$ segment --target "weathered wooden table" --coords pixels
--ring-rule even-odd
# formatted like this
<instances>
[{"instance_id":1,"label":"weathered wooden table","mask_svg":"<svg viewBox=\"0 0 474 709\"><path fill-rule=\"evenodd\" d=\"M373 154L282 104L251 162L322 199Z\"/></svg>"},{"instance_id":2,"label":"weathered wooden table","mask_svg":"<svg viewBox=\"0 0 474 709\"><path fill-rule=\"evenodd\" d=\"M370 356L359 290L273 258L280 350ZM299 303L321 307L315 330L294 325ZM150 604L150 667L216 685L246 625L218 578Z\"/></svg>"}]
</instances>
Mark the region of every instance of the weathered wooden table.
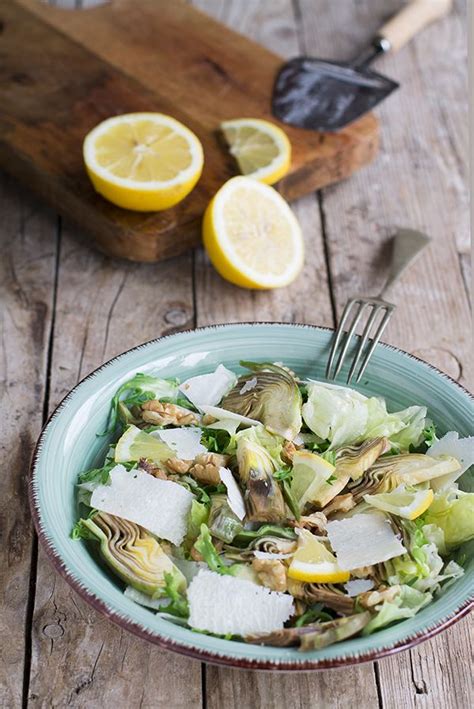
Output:
<instances>
[{"instance_id":1,"label":"weathered wooden table","mask_svg":"<svg viewBox=\"0 0 474 709\"><path fill-rule=\"evenodd\" d=\"M318 673L276 675L211 667L160 650L119 629L87 606L51 568L34 536L25 492L31 449L49 412L76 382L99 364L125 349L163 334L212 323L248 320L273 320L333 325L348 295L375 293L386 277L387 242L397 224L425 230L435 242L395 290L398 311L384 339L420 356L461 381L466 381L470 315L467 292L468 275L467 114L465 4L458 1L451 17L428 29L399 55L381 60L378 67L403 85L378 111L382 122L382 151L375 163L347 181L294 204L308 244L305 271L291 288L269 293L240 290L219 279L201 250L154 266L111 261L88 248L87 239L50 212L6 176L0 181L0 215L2 312L1 387L3 458L0 501L2 532L0 570L5 606L1 619L0 706L133 708L137 707L230 709L316 707L427 707L464 709L470 706L468 620L412 650L375 663ZM197 0L199 7L286 57L302 51L330 58L350 57L401 2L389 0Z\"/></svg>"}]
</instances>

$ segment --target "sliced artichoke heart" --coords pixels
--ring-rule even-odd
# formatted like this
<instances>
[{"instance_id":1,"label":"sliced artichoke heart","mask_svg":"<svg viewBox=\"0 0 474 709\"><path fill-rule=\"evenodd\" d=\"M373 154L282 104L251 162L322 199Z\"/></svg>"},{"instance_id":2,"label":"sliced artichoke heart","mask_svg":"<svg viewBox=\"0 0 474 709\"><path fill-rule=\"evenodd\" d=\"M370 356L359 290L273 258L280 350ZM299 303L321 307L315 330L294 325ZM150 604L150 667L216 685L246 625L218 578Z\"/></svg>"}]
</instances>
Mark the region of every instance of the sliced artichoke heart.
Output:
<instances>
[{"instance_id":1,"label":"sliced artichoke heart","mask_svg":"<svg viewBox=\"0 0 474 709\"><path fill-rule=\"evenodd\" d=\"M262 422L269 431L277 434L288 440L292 440L298 435L302 424L301 411L302 401L301 394L296 381L292 375L285 369L276 365L266 364L241 363L253 370L251 374L241 376L234 387L222 400L221 406L225 409Z\"/></svg>"},{"instance_id":2,"label":"sliced artichoke heart","mask_svg":"<svg viewBox=\"0 0 474 709\"><path fill-rule=\"evenodd\" d=\"M237 450L237 459L240 478L245 487L244 496L248 521L271 522L281 522L286 518L285 503L281 490L277 482L273 477L274 466L270 455L263 447L247 439L243 438L238 441Z\"/></svg>"},{"instance_id":3,"label":"sliced artichoke heart","mask_svg":"<svg viewBox=\"0 0 474 709\"><path fill-rule=\"evenodd\" d=\"M165 585L164 574L171 574L179 583L179 589L186 589L186 581L184 576L165 553L157 540L143 528L126 520L100 511L92 519L84 520L84 524L100 544L100 551L108 566L125 582L137 590L154 597L160 596Z\"/></svg>"}]
</instances>

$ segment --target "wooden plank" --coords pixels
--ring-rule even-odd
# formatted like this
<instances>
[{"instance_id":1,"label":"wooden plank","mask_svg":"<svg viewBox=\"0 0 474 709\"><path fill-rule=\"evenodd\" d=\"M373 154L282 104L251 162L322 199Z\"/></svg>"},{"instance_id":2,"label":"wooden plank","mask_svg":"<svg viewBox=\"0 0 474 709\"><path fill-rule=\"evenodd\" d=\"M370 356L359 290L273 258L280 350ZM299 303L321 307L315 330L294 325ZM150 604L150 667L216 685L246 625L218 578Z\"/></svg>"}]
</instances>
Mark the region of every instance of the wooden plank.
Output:
<instances>
[{"instance_id":1,"label":"wooden plank","mask_svg":"<svg viewBox=\"0 0 474 709\"><path fill-rule=\"evenodd\" d=\"M469 354L469 311L458 260L456 235L466 233L464 204L467 151L463 154L458 147L457 118L450 125L448 117L466 115L466 97L458 88L465 80L465 63L449 61L449 75L446 56L463 56L465 52L465 30L461 29L465 10L463 2L457 3L453 15L428 29L396 56L383 58L377 65L380 71L400 81L402 87L378 109L383 129L381 155L373 165L344 184L323 191L323 201L332 279L336 306L339 313L349 295L377 293L387 275L388 240L396 225L408 225L425 231L433 237L434 243L419 262L407 273L391 295L399 307L386 332L386 340L420 356L462 381ZM463 667L468 645L467 622L462 622L450 631L410 651L378 663L383 706L465 707L468 676ZM301 0L299 4L301 32L306 51L331 58L343 58L357 52L388 15L399 7L398 0L336 4L322 0L316 17L311 2ZM440 106L450 107L443 123Z\"/></svg>"},{"instance_id":2,"label":"wooden plank","mask_svg":"<svg viewBox=\"0 0 474 709\"><path fill-rule=\"evenodd\" d=\"M0 342L0 372L1 450L4 463L0 483L0 515L2 534L0 549L0 586L2 590L0 614L0 633L2 649L0 653L0 707L21 707L23 678L25 667L25 646L28 642L30 567L35 548L27 494L27 482L30 454L43 422L43 399L45 394L47 357L53 305L56 252L56 219L27 194L20 192L12 181L0 174L0 247L2 255L0 262Z\"/></svg>"},{"instance_id":3,"label":"wooden plank","mask_svg":"<svg viewBox=\"0 0 474 709\"><path fill-rule=\"evenodd\" d=\"M445 30L457 19L454 15L427 29L410 45L393 57L388 56L377 63L379 70L400 81L402 87L382 104L379 111L384 128L382 153L375 163L339 186L324 191L324 209L326 213L332 276L338 310L342 309L349 295L378 293L385 280L390 237L396 227L406 225L421 229L433 237L433 245L405 276L390 295L399 307L386 332L385 340L428 360L455 378L462 378L462 364L468 360L469 333L464 323L469 322L468 304L462 282L454 235L464 229L465 218L458 192L450 188L450 172L439 168L440 154L449 151L449 141L445 134L443 141L438 129L439 119L433 115L432 101L419 99L435 92L436 58L451 50L445 39L452 34ZM332 58L349 55L363 46L382 20L399 6L398 0L383 2L368 0L357 4L345 3L337 8L328 0L321 3L320 12L326 18L323 24L314 15L312 3L301 0L301 27L307 51ZM429 78L423 66L427 53L431 57ZM463 72L465 67L452 64L452 72ZM449 101L447 84L443 88L444 100ZM341 27L351 28L349 35L340 32ZM449 97L456 106L457 93ZM436 56L429 47L436 47Z\"/></svg>"},{"instance_id":4,"label":"wooden plank","mask_svg":"<svg viewBox=\"0 0 474 709\"><path fill-rule=\"evenodd\" d=\"M29 698L30 706L117 707L146 707L187 709L201 704L201 672L199 663L164 651L118 628L86 604L51 567L44 554L40 551L32 632L33 638ZM194 318L191 276L191 257L169 260L159 265L117 264L85 248L73 230L67 228L62 236L51 372L51 407L55 406L68 390L92 369L123 350L157 336L191 326Z\"/></svg>"},{"instance_id":5,"label":"wooden plank","mask_svg":"<svg viewBox=\"0 0 474 709\"><path fill-rule=\"evenodd\" d=\"M25 0L21 3L1 1L3 62L0 86L3 120L0 129L0 164L29 185L56 208L90 232L93 243L109 254L134 260L157 260L182 252L200 242L200 221L205 207L216 190L235 171L234 162L215 136L221 119L243 115L269 116L272 83L281 59L214 22L181 1L145 0L138 4L130 0L122 0L83 12L71 12ZM95 193L83 169L81 148L84 136L100 121L115 114L149 110L171 114L189 126L202 141L206 159L202 177L192 195L174 209L159 213L138 214L112 206ZM347 176L374 156L379 141L376 120L368 115L339 134L320 134L294 128L288 129L293 146L292 166L278 187L290 199Z\"/></svg>"},{"instance_id":6,"label":"wooden plank","mask_svg":"<svg viewBox=\"0 0 474 709\"><path fill-rule=\"evenodd\" d=\"M195 280L197 319L198 325L227 321L258 320L317 323L323 325L332 325L333 321L318 204L313 196L295 203L295 210L303 229L306 243L306 263L304 271L294 284L288 288L271 292L258 292L243 290L226 283L216 274L202 253L198 252ZM319 706L326 708L347 707L348 696L352 706L374 707L378 706L376 682L371 664L349 668L343 671L331 670L319 673L269 674L208 666L206 670L206 696L208 709L232 708L247 709L260 706L266 709ZM275 0L271 4L264 2L249 3L241 0L217 4L211 0L198 0L198 6L267 46L287 55L297 54L298 48L291 2L287 0Z\"/></svg>"}]
</instances>

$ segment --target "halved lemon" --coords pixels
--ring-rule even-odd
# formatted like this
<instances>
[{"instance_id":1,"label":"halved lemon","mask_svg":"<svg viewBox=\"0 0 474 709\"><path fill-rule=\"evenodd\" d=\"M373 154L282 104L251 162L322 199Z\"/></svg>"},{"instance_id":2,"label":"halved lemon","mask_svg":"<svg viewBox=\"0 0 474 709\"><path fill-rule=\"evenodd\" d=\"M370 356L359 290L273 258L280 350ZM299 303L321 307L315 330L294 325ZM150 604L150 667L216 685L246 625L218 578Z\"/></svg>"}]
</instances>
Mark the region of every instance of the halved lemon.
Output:
<instances>
[{"instance_id":1,"label":"halved lemon","mask_svg":"<svg viewBox=\"0 0 474 709\"><path fill-rule=\"evenodd\" d=\"M271 122L259 119L249 118L242 118L221 123L221 130L229 147L229 151L236 161L243 175L249 176L268 184L273 184L283 177L288 171L291 160L291 143L283 130Z\"/></svg>"},{"instance_id":2,"label":"halved lemon","mask_svg":"<svg viewBox=\"0 0 474 709\"><path fill-rule=\"evenodd\" d=\"M203 164L203 151L199 139L184 125L170 116L158 113L134 113L112 117L99 124L84 138L83 155L88 174L96 190L109 201L121 207L137 211L160 211L176 205L192 190L201 175Z\"/></svg>"},{"instance_id":3,"label":"halved lemon","mask_svg":"<svg viewBox=\"0 0 474 709\"><path fill-rule=\"evenodd\" d=\"M301 230L297 220L289 206L276 190L251 178L239 176L231 179L218 191L205 212L203 224L203 241L211 262L223 278L241 287L267 289L285 286L294 280L302 268L304 259L304 248Z\"/></svg>"},{"instance_id":4,"label":"halved lemon","mask_svg":"<svg viewBox=\"0 0 474 709\"><path fill-rule=\"evenodd\" d=\"M176 454L162 441L132 425L131 424L117 442L114 455L115 462L120 463L134 461L138 461L142 458L150 459L155 462L163 462Z\"/></svg>"},{"instance_id":5,"label":"halved lemon","mask_svg":"<svg viewBox=\"0 0 474 709\"><path fill-rule=\"evenodd\" d=\"M350 573L339 568L336 557L328 550L324 544L316 539L308 530L298 529L299 536L298 547L292 559L288 572L288 576L296 580L312 583L340 583L348 581L350 577Z\"/></svg>"},{"instance_id":6,"label":"halved lemon","mask_svg":"<svg viewBox=\"0 0 474 709\"><path fill-rule=\"evenodd\" d=\"M364 495L364 500L369 504L381 510L410 520L414 520L426 511L433 501L434 494L432 489L424 489L408 490L402 485L391 492L372 495Z\"/></svg>"}]
</instances>

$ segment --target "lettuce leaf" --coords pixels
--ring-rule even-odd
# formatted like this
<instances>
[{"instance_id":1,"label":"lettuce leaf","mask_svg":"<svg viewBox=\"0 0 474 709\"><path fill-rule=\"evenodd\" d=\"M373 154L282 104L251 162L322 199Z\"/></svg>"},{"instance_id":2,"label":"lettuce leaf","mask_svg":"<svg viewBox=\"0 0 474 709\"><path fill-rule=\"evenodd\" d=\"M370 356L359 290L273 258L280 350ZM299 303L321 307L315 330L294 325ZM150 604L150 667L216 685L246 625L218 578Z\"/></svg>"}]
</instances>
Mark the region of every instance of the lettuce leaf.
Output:
<instances>
[{"instance_id":1,"label":"lettuce leaf","mask_svg":"<svg viewBox=\"0 0 474 709\"><path fill-rule=\"evenodd\" d=\"M384 603L376 607L377 613L369 622L362 631L362 635L368 635L375 631L385 627L396 621L412 617L422 608L432 600L432 595L428 592L422 592L406 585L402 585L400 594L392 602L384 601Z\"/></svg>"},{"instance_id":2,"label":"lettuce leaf","mask_svg":"<svg viewBox=\"0 0 474 709\"><path fill-rule=\"evenodd\" d=\"M446 548L451 549L458 546L474 537L474 493L468 493L452 488L436 494L432 503L423 517L425 524L430 525L435 525L443 531Z\"/></svg>"},{"instance_id":3,"label":"lettuce leaf","mask_svg":"<svg viewBox=\"0 0 474 709\"><path fill-rule=\"evenodd\" d=\"M389 413L383 400L375 397L367 397L352 389L331 384L309 381L307 386L308 392L308 400L303 406L303 418L307 426L319 437L330 442L330 449L361 442L369 438L384 436L390 439L393 448L397 451L404 451L419 444L423 439L423 432L426 427L426 407L413 406L399 412Z\"/></svg>"}]
</instances>

